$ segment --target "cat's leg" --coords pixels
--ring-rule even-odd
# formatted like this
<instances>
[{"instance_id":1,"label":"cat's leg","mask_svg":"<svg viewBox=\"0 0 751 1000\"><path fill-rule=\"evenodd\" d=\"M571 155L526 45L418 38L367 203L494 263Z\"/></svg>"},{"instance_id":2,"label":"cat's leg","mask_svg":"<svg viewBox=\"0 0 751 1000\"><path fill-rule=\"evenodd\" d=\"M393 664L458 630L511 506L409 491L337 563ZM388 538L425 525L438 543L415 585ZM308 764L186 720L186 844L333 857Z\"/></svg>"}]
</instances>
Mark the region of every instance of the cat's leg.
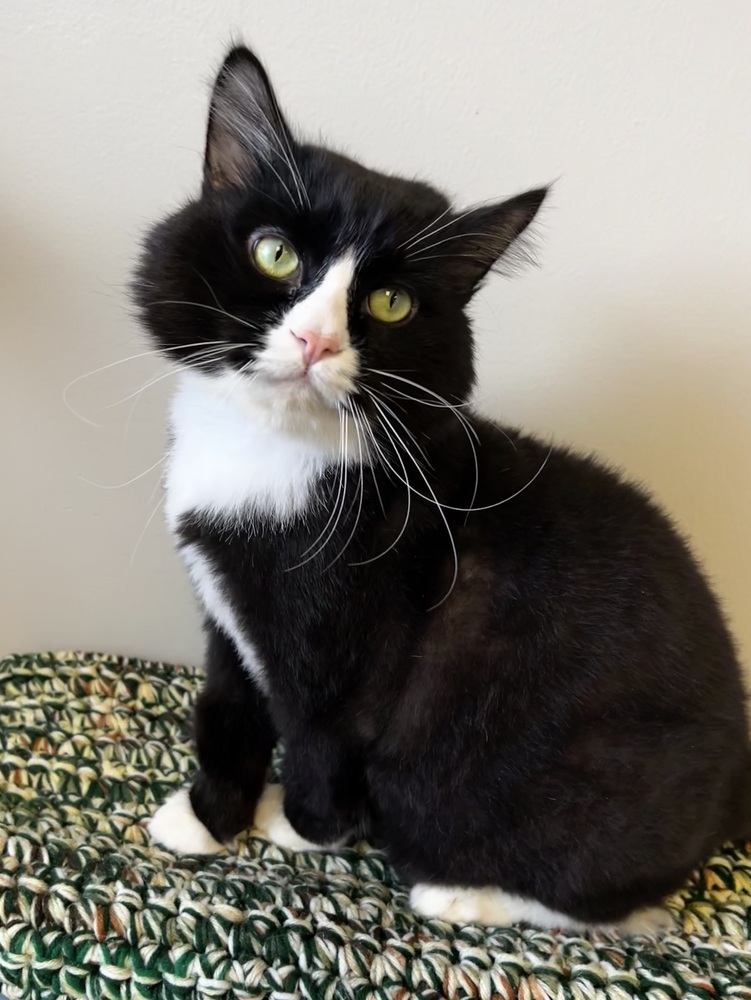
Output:
<instances>
[{"instance_id":1,"label":"cat's leg","mask_svg":"<svg viewBox=\"0 0 751 1000\"><path fill-rule=\"evenodd\" d=\"M535 900L508 893L497 887L463 887L420 883L414 885L410 893L410 905L415 912L425 917L456 923L471 923L504 926L524 922L543 928L580 931L590 929L612 931L633 935L663 933L675 923L668 910L657 907L638 910L619 922L607 924L589 924L549 908Z\"/></svg>"},{"instance_id":2,"label":"cat's leg","mask_svg":"<svg viewBox=\"0 0 751 1000\"><path fill-rule=\"evenodd\" d=\"M320 851L335 850L343 845L345 838L325 844L311 841L300 835L292 825L286 815L284 805L285 794L282 784L270 783L265 787L257 805L253 823L254 831L279 846L295 851Z\"/></svg>"},{"instance_id":3,"label":"cat's leg","mask_svg":"<svg viewBox=\"0 0 751 1000\"><path fill-rule=\"evenodd\" d=\"M191 803L189 789L182 788L170 796L158 809L147 825L152 840L179 855L194 854L198 855L215 853L223 849L223 845L217 841L196 816Z\"/></svg>"},{"instance_id":4,"label":"cat's leg","mask_svg":"<svg viewBox=\"0 0 751 1000\"><path fill-rule=\"evenodd\" d=\"M282 774L285 796L284 808L286 817L297 832L310 841L327 846L341 846L362 823L365 803L365 774L361 751L341 737L340 724L334 723L324 729L319 725L309 727L304 726L292 737L288 739Z\"/></svg>"},{"instance_id":5,"label":"cat's leg","mask_svg":"<svg viewBox=\"0 0 751 1000\"><path fill-rule=\"evenodd\" d=\"M328 734L302 726L287 742L283 766L282 785L268 785L258 805L253 826L276 844L295 850L334 850L344 845L362 822L364 803L364 773L358 752L338 740L334 732Z\"/></svg>"},{"instance_id":6,"label":"cat's leg","mask_svg":"<svg viewBox=\"0 0 751 1000\"><path fill-rule=\"evenodd\" d=\"M264 696L242 666L233 642L214 626L209 624L206 679L195 708L195 735L197 754L200 767L189 792L184 789L176 793L161 806L148 825L153 839L177 853L213 853L240 832L251 825L258 800L264 785L276 737Z\"/></svg>"}]
</instances>

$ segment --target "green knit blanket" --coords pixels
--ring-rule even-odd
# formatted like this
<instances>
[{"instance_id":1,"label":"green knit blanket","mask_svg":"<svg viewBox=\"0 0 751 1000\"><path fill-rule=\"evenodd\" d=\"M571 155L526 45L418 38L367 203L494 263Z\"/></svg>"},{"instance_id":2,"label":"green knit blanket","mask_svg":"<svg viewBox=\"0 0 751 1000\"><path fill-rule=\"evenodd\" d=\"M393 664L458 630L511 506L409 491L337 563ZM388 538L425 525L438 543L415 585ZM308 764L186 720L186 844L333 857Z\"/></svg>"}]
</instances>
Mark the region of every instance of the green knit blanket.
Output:
<instances>
[{"instance_id":1,"label":"green knit blanket","mask_svg":"<svg viewBox=\"0 0 751 1000\"><path fill-rule=\"evenodd\" d=\"M363 846L334 854L290 853L253 837L242 839L237 853L207 858L180 858L150 843L143 823L167 795L188 781L195 764L188 736L190 711L201 677L195 669L109 656L65 653L10 657L0 661L0 990L9 998L160 998L327 998L331 1000L433 998L614 998L751 998L751 845L734 845L712 858L669 903L677 918L676 932L661 939L621 939L607 935L566 936L526 927L493 929L417 919L408 909L406 893L382 855Z\"/></svg>"}]
</instances>

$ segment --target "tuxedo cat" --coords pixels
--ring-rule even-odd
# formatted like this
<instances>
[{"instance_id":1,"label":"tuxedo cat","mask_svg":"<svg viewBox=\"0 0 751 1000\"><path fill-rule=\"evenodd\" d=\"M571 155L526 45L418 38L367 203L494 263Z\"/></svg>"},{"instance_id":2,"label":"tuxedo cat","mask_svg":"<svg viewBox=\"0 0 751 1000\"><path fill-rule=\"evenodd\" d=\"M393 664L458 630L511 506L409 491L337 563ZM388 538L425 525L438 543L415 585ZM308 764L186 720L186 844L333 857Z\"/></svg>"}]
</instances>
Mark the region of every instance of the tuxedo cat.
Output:
<instances>
[{"instance_id":1,"label":"tuxedo cat","mask_svg":"<svg viewBox=\"0 0 751 1000\"><path fill-rule=\"evenodd\" d=\"M172 409L166 484L167 521L204 609L207 636L206 679L194 712L198 770L191 787L167 800L150 823L153 837L176 852L211 853L251 825L290 849L335 848L363 834L387 851L420 914L459 921L654 930L666 921L660 903L721 841L751 834L751 770L740 669L726 624L702 573L668 518L644 492L602 464L484 419L466 404L475 380L473 341L465 307L490 270L509 259L547 194L543 189L461 212L431 185L375 172L330 150L299 141L288 127L262 66L248 49L231 50L213 87L201 194L152 230L145 244L134 292L151 340L181 371ZM278 739L284 744L281 786L266 784L270 758Z\"/></svg>"}]
</instances>

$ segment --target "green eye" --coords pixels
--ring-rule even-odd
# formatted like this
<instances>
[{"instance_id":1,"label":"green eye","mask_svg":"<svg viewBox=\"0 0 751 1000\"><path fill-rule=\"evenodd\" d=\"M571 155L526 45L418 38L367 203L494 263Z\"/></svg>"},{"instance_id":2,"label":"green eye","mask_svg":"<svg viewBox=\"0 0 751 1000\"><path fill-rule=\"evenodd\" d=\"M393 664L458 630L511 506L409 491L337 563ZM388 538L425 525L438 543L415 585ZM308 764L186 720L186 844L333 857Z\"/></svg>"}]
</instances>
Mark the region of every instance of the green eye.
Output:
<instances>
[{"instance_id":1,"label":"green eye","mask_svg":"<svg viewBox=\"0 0 751 1000\"><path fill-rule=\"evenodd\" d=\"M414 303L410 294L399 288L381 288L370 293L367 299L367 307L370 314L377 321L386 324L393 324L402 322L410 318L414 310Z\"/></svg>"},{"instance_id":2,"label":"green eye","mask_svg":"<svg viewBox=\"0 0 751 1000\"><path fill-rule=\"evenodd\" d=\"M279 280L285 280L296 273L300 265L299 257L293 247L282 238L274 236L269 236L259 239L254 245L252 251L253 263L260 272L272 278Z\"/></svg>"}]
</instances>

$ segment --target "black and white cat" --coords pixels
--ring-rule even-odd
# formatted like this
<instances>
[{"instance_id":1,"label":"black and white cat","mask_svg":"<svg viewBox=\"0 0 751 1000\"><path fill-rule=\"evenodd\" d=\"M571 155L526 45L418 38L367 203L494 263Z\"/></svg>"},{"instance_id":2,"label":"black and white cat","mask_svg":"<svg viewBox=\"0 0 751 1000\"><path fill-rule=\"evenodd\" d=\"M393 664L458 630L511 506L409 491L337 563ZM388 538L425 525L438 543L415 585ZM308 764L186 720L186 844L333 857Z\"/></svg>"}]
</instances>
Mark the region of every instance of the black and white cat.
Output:
<instances>
[{"instance_id":1,"label":"black and white cat","mask_svg":"<svg viewBox=\"0 0 751 1000\"><path fill-rule=\"evenodd\" d=\"M213 852L251 824L289 848L334 847L363 834L382 847L411 889L411 904L422 915L499 924L524 920L548 927L655 929L664 923L660 903L721 840L751 835L751 767L740 670L722 613L682 539L644 493L600 465L481 418L465 405L474 381L473 344L464 308L485 276L513 247L544 201L544 189L461 213L429 185L380 174L292 136L257 58L241 47L230 52L213 89L201 196L152 230L135 287L143 319L156 345L180 368L166 480L168 522L206 613L206 680L194 714L199 769L191 788L168 799L150 823L154 838L177 852ZM281 787L265 784L276 740L285 744Z\"/></svg>"}]
</instances>

